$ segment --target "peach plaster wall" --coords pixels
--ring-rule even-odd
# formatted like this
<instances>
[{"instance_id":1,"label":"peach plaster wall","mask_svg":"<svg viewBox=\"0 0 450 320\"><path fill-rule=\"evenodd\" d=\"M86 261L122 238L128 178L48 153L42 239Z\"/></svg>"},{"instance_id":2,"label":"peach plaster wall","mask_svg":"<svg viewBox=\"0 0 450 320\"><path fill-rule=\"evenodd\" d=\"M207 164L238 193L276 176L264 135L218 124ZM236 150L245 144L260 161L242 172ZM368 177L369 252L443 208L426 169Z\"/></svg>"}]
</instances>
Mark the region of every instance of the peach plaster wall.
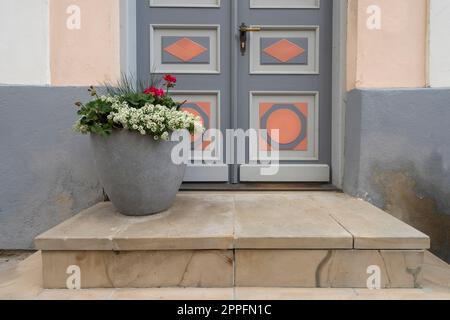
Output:
<instances>
[{"instance_id":1,"label":"peach plaster wall","mask_svg":"<svg viewBox=\"0 0 450 320\"><path fill-rule=\"evenodd\" d=\"M120 21L119 0L50 0L50 49L51 83L57 86L73 86L96 85L108 81L116 81L120 74ZM70 30L67 26L67 20L71 15L67 13L68 7L73 5L79 6L81 14L81 28Z\"/></svg>"},{"instance_id":2,"label":"peach plaster wall","mask_svg":"<svg viewBox=\"0 0 450 320\"><path fill-rule=\"evenodd\" d=\"M426 85L427 23L427 0L349 0L348 30L347 89L362 88L422 87ZM107 81L114 81L120 76L120 23L119 0L50 0L50 60L52 85L84 85L97 84ZM365 26L369 15L366 11L369 5L378 5L381 9L381 30L370 30ZM70 5L78 5L81 10L81 30L70 30L65 26L69 15L66 11Z\"/></svg>"},{"instance_id":3,"label":"peach plaster wall","mask_svg":"<svg viewBox=\"0 0 450 320\"><path fill-rule=\"evenodd\" d=\"M348 90L355 88L399 88L424 87L426 83L427 28L428 20L427 0L349 0L348 21L348 50L347 63L348 73L347 86ZM378 5L381 10L381 30L369 30L366 25L369 17L367 10L370 5Z\"/></svg>"}]
</instances>

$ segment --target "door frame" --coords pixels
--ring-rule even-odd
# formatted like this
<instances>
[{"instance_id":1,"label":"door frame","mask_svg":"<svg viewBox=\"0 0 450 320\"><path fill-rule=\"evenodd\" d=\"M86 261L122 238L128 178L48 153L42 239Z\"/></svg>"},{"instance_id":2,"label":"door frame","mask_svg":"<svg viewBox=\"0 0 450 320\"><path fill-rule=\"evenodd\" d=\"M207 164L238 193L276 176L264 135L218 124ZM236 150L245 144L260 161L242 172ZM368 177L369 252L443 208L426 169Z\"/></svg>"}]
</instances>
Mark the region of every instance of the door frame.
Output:
<instances>
[{"instance_id":1,"label":"door frame","mask_svg":"<svg viewBox=\"0 0 450 320\"><path fill-rule=\"evenodd\" d=\"M341 188L343 179L344 169L345 124L346 94L346 64L347 52L346 48L347 44L347 12L348 0L328 0L333 2L333 22L332 82L332 163L331 167L332 177L332 182L336 187ZM136 9L136 0L120 0L119 8L120 16L120 69L122 73L131 74L136 74L137 70L137 32ZM237 115L232 114L232 119Z\"/></svg>"}]
</instances>

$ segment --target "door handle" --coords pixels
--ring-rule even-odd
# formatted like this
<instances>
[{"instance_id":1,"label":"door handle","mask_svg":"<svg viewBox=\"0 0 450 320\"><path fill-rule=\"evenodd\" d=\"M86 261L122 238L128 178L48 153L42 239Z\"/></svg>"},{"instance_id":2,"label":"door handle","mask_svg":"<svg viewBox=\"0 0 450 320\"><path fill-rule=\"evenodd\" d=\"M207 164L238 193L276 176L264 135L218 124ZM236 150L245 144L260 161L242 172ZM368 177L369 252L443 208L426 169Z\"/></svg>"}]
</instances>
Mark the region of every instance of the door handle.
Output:
<instances>
[{"instance_id":1,"label":"door handle","mask_svg":"<svg viewBox=\"0 0 450 320\"><path fill-rule=\"evenodd\" d=\"M243 22L239 28L240 34L240 47L241 55L244 56L247 50L247 32L257 32L261 31L261 27L249 27L244 23Z\"/></svg>"}]
</instances>

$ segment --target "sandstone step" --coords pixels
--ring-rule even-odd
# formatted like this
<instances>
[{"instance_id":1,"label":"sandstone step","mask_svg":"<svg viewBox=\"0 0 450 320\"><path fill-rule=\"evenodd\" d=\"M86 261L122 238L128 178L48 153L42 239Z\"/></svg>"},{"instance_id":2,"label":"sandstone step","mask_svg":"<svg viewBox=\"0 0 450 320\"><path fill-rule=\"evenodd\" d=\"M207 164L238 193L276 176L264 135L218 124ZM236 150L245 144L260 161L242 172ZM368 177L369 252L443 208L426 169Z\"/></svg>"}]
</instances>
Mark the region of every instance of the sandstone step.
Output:
<instances>
[{"instance_id":1,"label":"sandstone step","mask_svg":"<svg viewBox=\"0 0 450 320\"><path fill-rule=\"evenodd\" d=\"M204 250L172 251L128 251L124 252L102 251L42 251L44 278L44 289L66 289L68 276L67 271L69 266L77 266L81 272L81 289L97 288L135 288L180 287L219 288L234 287L283 287L306 288L367 288L367 267L377 265L380 269L381 288L417 288L421 280L424 251L367 250Z\"/></svg>"},{"instance_id":2,"label":"sandstone step","mask_svg":"<svg viewBox=\"0 0 450 320\"><path fill-rule=\"evenodd\" d=\"M266 193L186 192L179 195L173 208L166 212L152 217L131 218L119 214L110 203L98 204L36 238L36 247L42 251L45 288L65 288L68 266L79 266L82 271L82 288L208 287L221 287L244 286L365 288L367 280L367 266L378 265L382 276L382 286L386 288L415 288L419 279L424 250L429 248L430 241L427 236L366 202L335 192L316 192Z\"/></svg>"},{"instance_id":3,"label":"sandstone step","mask_svg":"<svg viewBox=\"0 0 450 320\"><path fill-rule=\"evenodd\" d=\"M115 250L119 251L154 250L256 249L428 249L431 242L427 236L379 209L363 201L338 193L331 192L255 193L180 193L174 207L162 214L150 217L132 218L124 216L117 212L111 203L101 203L87 210L36 238L36 247L41 250Z\"/></svg>"},{"instance_id":4,"label":"sandstone step","mask_svg":"<svg viewBox=\"0 0 450 320\"><path fill-rule=\"evenodd\" d=\"M450 266L427 252L425 256L423 289L395 289L377 290L359 289L287 288L249 288L245 287L227 288L151 288L99 289L77 290L43 290L42 285L42 264L41 253L38 252L16 265L12 265L6 269L0 270L0 299L59 300L176 300L320 300L437 300L450 300L450 287L449 283Z\"/></svg>"}]
</instances>

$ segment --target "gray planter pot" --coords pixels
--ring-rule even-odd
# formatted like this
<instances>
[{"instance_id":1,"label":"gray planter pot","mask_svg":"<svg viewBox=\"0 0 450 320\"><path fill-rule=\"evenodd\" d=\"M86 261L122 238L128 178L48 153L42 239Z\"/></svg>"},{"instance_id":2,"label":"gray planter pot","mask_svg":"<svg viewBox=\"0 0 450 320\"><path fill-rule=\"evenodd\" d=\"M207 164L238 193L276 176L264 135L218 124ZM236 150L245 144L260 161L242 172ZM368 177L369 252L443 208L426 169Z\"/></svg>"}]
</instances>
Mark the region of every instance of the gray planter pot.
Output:
<instances>
[{"instance_id":1,"label":"gray planter pot","mask_svg":"<svg viewBox=\"0 0 450 320\"><path fill-rule=\"evenodd\" d=\"M107 194L114 205L122 214L130 216L144 216L158 213L168 209L174 202L184 177L186 165L175 165L171 159L171 152L176 143L168 141L155 141L151 136L145 136L126 130L115 130L111 136L104 137L91 133L91 142L101 182Z\"/></svg>"}]
</instances>

